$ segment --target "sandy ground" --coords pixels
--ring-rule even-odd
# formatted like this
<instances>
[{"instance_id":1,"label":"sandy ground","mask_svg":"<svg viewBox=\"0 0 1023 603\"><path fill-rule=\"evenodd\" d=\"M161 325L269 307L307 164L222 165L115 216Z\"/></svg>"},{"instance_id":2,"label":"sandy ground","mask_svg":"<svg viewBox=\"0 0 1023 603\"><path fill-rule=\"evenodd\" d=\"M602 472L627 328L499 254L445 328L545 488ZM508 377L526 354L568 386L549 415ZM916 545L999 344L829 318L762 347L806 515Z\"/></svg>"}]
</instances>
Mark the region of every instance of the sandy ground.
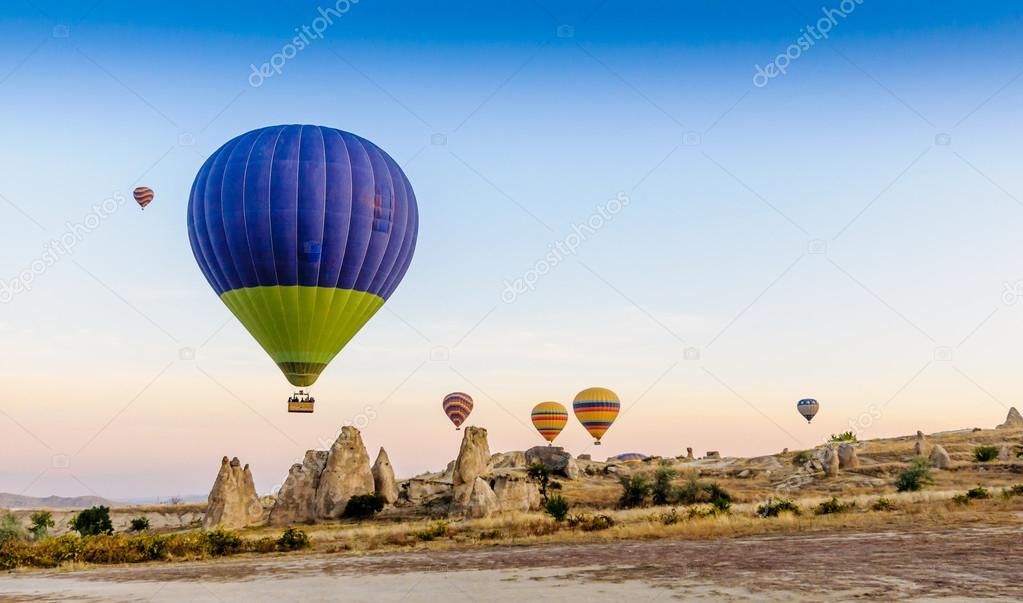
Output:
<instances>
[{"instance_id":1,"label":"sandy ground","mask_svg":"<svg viewBox=\"0 0 1023 603\"><path fill-rule=\"evenodd\" d=\"M699 541L658 540L566 545L499 546L458 550L353 556L300 555L240 558L199 563L178 563L92 568L75 571L21 571L0 576L0 601L247 601L356 601L453 603L463 601L521 602L526 601L790 601L897 600L930 601L982 600L1023 601L1023 581L1019 569L1023 560L1023 531L1017 528L989 527L938 531L822 534Z\"/></svg>"}]
</instances>

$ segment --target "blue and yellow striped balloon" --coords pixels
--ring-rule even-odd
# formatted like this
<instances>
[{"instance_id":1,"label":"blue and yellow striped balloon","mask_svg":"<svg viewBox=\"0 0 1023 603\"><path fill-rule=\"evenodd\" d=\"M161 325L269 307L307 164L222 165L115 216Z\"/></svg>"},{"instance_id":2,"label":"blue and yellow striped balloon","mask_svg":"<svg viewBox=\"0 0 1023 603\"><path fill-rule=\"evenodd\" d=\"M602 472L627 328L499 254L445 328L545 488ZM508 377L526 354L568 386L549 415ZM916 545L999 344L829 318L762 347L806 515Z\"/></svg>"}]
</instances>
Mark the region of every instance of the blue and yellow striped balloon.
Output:
<instances>
[{"instance_id":1,"label":"blue and yellow striped balloon","mask_svg":"<svg viewBox=\"0 0 1023 603\"><path fill-rule=\"evenodd\" d=\"M443 399L442 406L445 413L458 430L463 422L467 419L473 408L473 399L468 394L460 392L454 392L449 394Z\"/></svg>"},{"instance_id":2,"label":"blue and yellow striped balloon","mask_svg":"<svg viewBox=\"0 0 1023 603\"><path fill-rule=\"evenodd\" d=\"M808 423L810 423L819 410L819 404L817 400L807 398L809 399L802 399L797 402L797 411L805 418Z\"/></svg>"},{"instance_id":3,"label":"blue and yellow striped balloon","mask_svg":"<svg viewBox=\"0 0 1023 603\"><path fill-rule=\"evenodd\" d=\"M550 443L559 435L566 424L568 419L567 409L562 404L552 401L538 403L531 412L531 419L534 426L541 435L545 439Z\"/></svg>"},{"instance_id":4,"label":"blue and yellow striped balloon","mask_svg":"<svg viewBox=\"0 0 1023 603\"><path fill-rule=\"evenodd\" d=\"M600 440L613 423L620 410L620 401L617 395L609 389L598 387L594 387L583 390L576 395L573 404L573 409L577 418L583 426L595 440L595 445L600 445Z\"/></svg>"},{"instance_id":5,"label":"blue and yellow striped balloon","mask_svg":"<svg viewBox=\"0 0 1023 603\"><path fill-rule=\"evenodd\" d=\"M327 365L389 298L409 267L417 240L418 210L412 187L395 161L372 142L343 131L315 125L280 125L254 130L230 140L207 159L196 176L189 199L187 219L189 238L195 259L211 287L295 386L311 386Z\"/></svg>"}]
</instances>

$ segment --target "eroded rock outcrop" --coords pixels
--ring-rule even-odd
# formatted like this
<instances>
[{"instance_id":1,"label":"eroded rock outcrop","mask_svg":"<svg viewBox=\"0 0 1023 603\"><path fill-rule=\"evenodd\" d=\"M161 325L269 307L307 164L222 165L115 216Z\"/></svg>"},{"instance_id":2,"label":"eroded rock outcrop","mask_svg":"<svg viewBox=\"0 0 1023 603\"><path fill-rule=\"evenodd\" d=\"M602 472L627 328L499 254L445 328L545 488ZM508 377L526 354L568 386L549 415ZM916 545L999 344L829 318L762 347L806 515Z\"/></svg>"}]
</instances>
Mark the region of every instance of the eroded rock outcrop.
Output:
<instances>
[{"instance_id":1,"label":"eroded rock outcrop","mask_svg":"<svg viewBox=\"0 0 1023 603\"><path fill-rule=\"evenodd\" d=\"M929 461L932 467L939 469L948 469L952 463L949 455L945 449L941 445L935 444L931 450L929 457Z\"/></svg>"},{"instance_id":2,"label":"eroded rock outcrop","mask_svg":"<svg viewBox=\"0 0 1023 603\"><path fill-rule=\"evenodd\" d=\"M476 481L487 469L491 456L487 439L487 430L477 426L470 426L465 429L458 456L455 461L452 470L453 508L464 512L476 486ZM489 485L483 482L485 486L489 489Z\"/></svg>"},{"instance_id":3,"label":"eroded rock outcrop","mask_svg":"<svg viewBox=\"0 0 1023 603\"><path fill-rule=\"evenodd\" d=\"M916 440L914 446L914 456L919 457L926 456L925 451L926 440L923 432L918 430L916 434Z\"/></svg>"},{"instance_id":4,"label":"eroded rock outcrop","mask_svg":"<svg viewBox=\"0 0 1023 603\"><path fill-rule=\"evenodd\" d=\"M375 462L372 468L372 472L375 492L385 500L387 504L393 504L397 501L399 494L395 479L394 471L385 449L381 447Z\"/></svg>"},{"instance_id":5,"label":"eroded rock outcrop","mask_svg":"<svg viewBox=\"0 0 1023 603\"><path fill-rule=\"evenodd\" d=\"M820 453L820 461L826 477L835 477L839 475L840 469L840 459L836 450L832 446L827 446L822 449Z\"/></svg>"},{"instance_id":6,"label":"eroded rock outcrop","mask_svg":"<svg viewBox=\"0 0 1023 603\"><path fill-rule=\"evenodd\" d=\"M492 481L492 488L497 500L497 510L504 512L522 512L539 509L541 502L541 496L537 485L522 476L510 475L498 475Z\"/></svg>"},{"instance_id":7,"label":"eroded rock outcrop","mask_svg":"<svg viewBox=\"0 0 1023 603\"><path fill-rule=\"evenodd\" d=\"M374 492L374 480L368 454L362 440L360 432L353 426L343 426L338 438L331 447L316 493L317 511L320 518L328 519L341 517L349 499L356 495L370 494Z\"/></svg>"},{"instance_id":8,"label":"eroded rock outcrop","mask_svg":"<svg viewBox=\"0 0 1023 603\"><path fill-rule=\"evenodd\" d=\"M295 464L290 468L289 473L278 493L276 501L270 513L270 524L275 526L288 525L317 519L316 494L322 472L326 464L329 451L311 450L306 452L302 464Z\"/></svg>"},{"instance_id":9,"label":"eroded rock outcrop","mask_svg":"<svg viewBox=\"0 0 1023 603\"><path fill-rule=\"evenodd\" d=\"M580 473L575 459L561 447L551 446L535 446L525 451L525 467L540 463L546 465L554 473L568 479L576 479Z\"/></svg>"},{"instance_id":10,"label":"eroded rock outcrop","mask_svg":"<svg viewBox=\"0 0 1023 603\"><path fill-rule=\"evenodd\" d=\"M695 459L693 449L692 447L687 447L686 450L687 450L686 459L689 460L693 460Z\"/></svg>"},{"instance_id":11,"label":"eroded rock outcrop","mask_svg":"<svg viewBox=\"0 0 1023 603\"><path fill-rule=\"evenodd\" d=\"M487 481L478 476L473 482L470 487L469 493L461 510L467 517L474 518L482 518L487 517L498 510L498 500L493 490Z\"/></svg>"},{"instance_id":12,"label":"eroded rock outcrop","mask_svg":"<svg viewBox=\"0 0 1023 603\"><path fill-rule=\"evenodd\" d=\"M997 426L996 429L1012 429L1023 428L1023 417L1015 407L1011 407L1008 412L1005 422Z\"/></svg>"},{"instance_id":13,"label":"eroded rock outcrop","mask_svg":"<svg viewBox=\"0 0 1023 603\"><path fill-rule=\"evenodd\" d=\"M263 507L257 495L251 472L248 465L242 467L238 457L230 460L225 456L222 460L221 466L208 498L208 503L203 522L204 529L211 529L219 525L229 529L236 529L261 524L264 520Z\"/></svg>"},{"instance_id":14,"label":"eroded rock outcrop","mask_svg":"<svg viewBox=\"0 0 1023 603\"><path fill-rule=\"evenodd\" d=\"M858 468L860 464L856 447L853 445L848 443L844 443L839 445L837 452L840 469L847 469Z\"/></svg>"},{"instance_id":15,"label":"eroded rock outcrop","mask_svg":"<svg viewBox=\"0 0 1023 603\"><path fill-rule=\"evenodd\" d=\"M708 451L706 454L705 458L708 459L720 459L721 457L720 452L716 451Z\"/></svg>"}]
</instances>

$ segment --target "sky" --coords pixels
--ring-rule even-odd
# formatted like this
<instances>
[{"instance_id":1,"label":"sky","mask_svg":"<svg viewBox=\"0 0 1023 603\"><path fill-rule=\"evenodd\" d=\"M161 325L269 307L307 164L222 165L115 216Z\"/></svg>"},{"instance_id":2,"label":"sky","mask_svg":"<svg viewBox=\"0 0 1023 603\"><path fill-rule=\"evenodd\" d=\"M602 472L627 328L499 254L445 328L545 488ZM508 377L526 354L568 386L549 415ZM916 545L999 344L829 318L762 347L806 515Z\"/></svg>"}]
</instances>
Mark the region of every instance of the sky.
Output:
<instances>
[{"instance_id":1,"label":"sky","mask_svg":"<svg viewBox=\"0 0 1023 603\"><path fill-rule=\"evenodd\" d=\"M307 449L328 447L344 424L359 426L372 458L385 446L400 478L441 468L457 454L460 438L439 407L445 393L466 390L477 402L467 424L487 427L492 452L544 444L529 422L531 406L550 399L567 404L586 386L608 386L621 396L623 411L598 448L573 418L556 443L597 458L623 453L757 455L816 446L831 434L852 429L861 439L994 425L1018 402L1023 274L1023 174L1018 165L1023 126L1023 8L1015 3L832 1L763 3L589 1L585 2L150 2L13 0L0 6L0 102L5 132L0 150L0 491L40 496L95 494L120 499L206 493L225 454L250 464L260 492L273 491ZM316 414L288 415L283 405L292 387L208 287L191 254L184 220L189 188L205 157L246 130L282 123L318 124L347 130L375 142L402 166L416 193L422 221L411 269L391 299L332 363L315 386ZM820 415L807 426L794 406L804 396L820 400ZM143 213L130 198L140 184L155 189L155 201Z\"/></svg>"}]
</instances>

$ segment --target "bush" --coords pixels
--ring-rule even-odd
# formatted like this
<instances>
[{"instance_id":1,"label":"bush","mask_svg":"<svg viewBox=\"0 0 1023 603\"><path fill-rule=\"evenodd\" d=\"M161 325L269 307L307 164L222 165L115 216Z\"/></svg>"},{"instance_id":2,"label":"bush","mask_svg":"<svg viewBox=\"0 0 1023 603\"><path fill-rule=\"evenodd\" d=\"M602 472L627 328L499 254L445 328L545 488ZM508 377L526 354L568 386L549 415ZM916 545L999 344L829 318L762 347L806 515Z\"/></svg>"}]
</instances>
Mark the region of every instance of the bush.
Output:
<instances>
[{"instance_id":1,"label":"bush","mask_svg":"<svg viewBox=\"0 0 1023 603\"><path fill-rule=\"evenodd\" d=\"M568 514L570 509L569 503L560 495L552 495L544 504L544 509L555 521L560 522L564 521Z\"/></svg>"},{"instance_id":2,"label":"bush","mask_svg":"<svg viewBox=\"0 0 1023 603\"><path fill-rule=\"evenodd\" d=\"M953 500L961 504L968 503L974 500L987 499L991 498L990 491L980 485L977 486L972 488L965 493L953 497ZM964 500L959 500L958 497L963 497Z\"/></svg>"},{"instance_id":3,"label":"bush","mask_svg":"<svg viewBox=\"0 0 1023 603\"><path fill-rule=\"evenodd\" d=\"M242 548L242 541L236 532L217 527L216 529L205 533L208 546L209 554L213 556L222 556L234 554L240 552Z\"/></svg>"},{"instance_id":4,"label":"bush","mask_svg":"<svg viewBox=\"0 0 1023 603\"><path fill-rule=\"evenodd\" d=\"M0 512L0 545L9 542L24 540L27 538L27 533L16 517L7 511Z\"/></svg>"},{"instance_id":5,"label":"bush","mask_svg":"<svg viewBox=\"0 0 1023 603\"><path fill-rule=\"evenodd\" d=\"M817 515L822 515L840 513L844 512L854 507L856 503L843 503L833 496L832 498L821 503L814 508L814 513Z\"/></svg>"},{"instance_id":6,"label":"bush","mask_svg":"<svg viewBox=\"0 0 1023 603\"><path fill-rule=\"evenodd\" d=\"M778 517L781 513L788 512L796 515L800 515L801 511L797 504L788 499L779 499L769 498L765 503L756 508L756 516L767 518L770 517Z\"/></svg>"},{"instance_id":7,"label":"bush","mask_svg":"<svg viewBox=\"0 0 1023 603\"><path fill-rule=\"evenodd\" d=\"M1011 498L1015 496L1023 496L1023 484L1017 484L1012 486L1004 488L1002 492L1002 496L1007 499Z\"/></svg>"},{"instance_id":8,"label":"bush","mask_svg":"<svg viewBox=\"0 0 1023 603\"><path fill-rule=\"evenodd\" d=\"M968 496L964 493L960 493L954 495L951 499L953 503L960 505L966 505L971 502Z\"/></svg>"},{"instance_id":9,"label":"bush","mask_svg":"<svg viewBox=\"0 0 1023 603\"><path fill-rule=\"evenodd\" d=\"M607 529L613 527L615 523L614 519L608 515L602 514L591 515L589 514L581 514L567 518L568 525L573 528L579 528L584 531L598 531Z\"/></svg>"},{"instance_id":10,"label":"bush","mask_svg":"<svg viewBox=\"0 0 1023 603\"><path fill-rule=\"evenodd\" d=\"M102 534L113 534L113 527L109 515L109 508L105 506L96 506L82 511L71 520L70 527L82 536L90 536Z\"/></svg>"},{"instance_id":11,"label":"bush","mask_svg":"<svg viewBox=\"0 0 1023 603\"><path fill-rule=\"evenodd\" d=\"M282 551L293 551L310 547L310 538L302 529L293 528L287 528L277 540L276 543L277 548Z\"/></svg>"},{"instance_id":12,"label":"bush","mask_svg":"<svg viewBox=\"0 0 1023 603\"><path fill-rule=\"evenodd\" d=\"M33 540L41 540L47 537L49 529L55 526L51 511L38 511L30 514L31 527L28 529L32 536Z\"/></svg>"},{"instance_id":13,"label":"bush","mask_svg":"<svg viewBox=\"0 0 1023 603\"><path fill-rule=\"evenodd\" d=\"M711 483L704 488L710 498L710 502L717 511L726 512L730 509L732 501L732 496L725 490L716 483Z\"/></svg>"},{"instance_id":14,"label":"bush","mask_svg":"<svg viewBox=\"0 0 1023 603\"><path fill-rule=\"evenodd\" d=\"M658 468L655 474L655 479L652 488L652 502L656 505L664 505L673 502L677 497L672 482L677 476L678 472L670 467L663 466Z\"/></svg>"},{"instance_id":15,"label":"bush","mask_svg":"<svg viewBox=\"0 0 1023 603\"><path fill-rule=\"evenodd\" d=\"M130 531L138 533L146 531L150 528L150 524L149 519L143 516L131 519L130 524Z\"/></svg>"},{"instance_id":16,"label":"bush","mask_svg":"<svg viewBox=\"0 0 1023 603\"><path fill-rule=\"evenodd\" d=\"M800 466L811 460L812 455L811 451L799 451L793 456L792 463L797 466Z\"/></svg>"},{"instance_id":17,"label":"bush","mask_svg":"<svg viewBox=\"0 0 1023 603\"><path fill-rule=\"evenodd\" d=\"M360 520L369 518L382 510L386 500L378 494L354 495L348 501L343 513L343 517Z\"/></svg>"},{"instance_id":18,"label":"bush","mask_svg":"<svg viewBox=\"0 0 1023 603\"><path fill-rule=\"evenodd\" d=\"M551 479L552 471L548 466L543 463L536 463L527 468L527 473L529 480L538 485L544 507L548 502L549 493L548 490L560 490L562 486L560 483Z\"/></svg>"},{"instance_id":19,"label":"bush","mask_svg":"<svg viewBox=\"0 0 1023 603\"><path fill-rule=\"evenodd\" d=\"M415 536L422 541L429 541L446 536L448 533L448 526L446 522L442 521L437 521L431 526L423 530L415 532Z\"/></svg>"},{"instance_id":20,"label":"bush","mask_svg":"<svg viewBox=\"0 0 1023 603\"><path fill-rule=\"evenodd\" d=\"M669 511L661 513L658 517L661 523L665 525L673 525L677 523L681 518L676 507L672 507Z\"/></svg>"},{"instance_id":21,"label":"bush","mask_svg":"<svg viewBox=\"0 0 1023 603\"><path fill-rule=\"evenodd\" d=\"M623 491L618 503L621 508L633 508L647 505L647 497L651 494L652 486L648 480L642 475L635 474L630 476L624 476L619 478L621 486Z\"/></svg>"},{"instance_id":22,"label":"bush","mask_svg":"<svg viewBox=\"0 0 1023 603\"><path fill-rule=\"evenodd\" d=\"M932 483L933 479L926 459L922 458L915 458L910 467L901 473L896 480L895 484L899 492L910 491L918 491L926 484Z\"/></svg>"},{"instance_id":23,"label":"bush","mask_svg":"<svg viewBox=\"0 0 1023 603\"><path fill-rule=\"evenodd\" d=\"M984 446L979 446L974 449L974 457L977 462L988 462L997 458L1000 450L997 447L988 445L982 445Z\"/></svg>"},{"instance_id":24,"label":"bush","mask_svg":"<svg viewBox=\"0 0 1023 603\"><path fill-rule=\"evenodd\" d=\"M858 442L857 437L853 431L848 431L841 433L837 434L833 434L829 437L831 442Z\"/></svg>"},{"instance_id":25,"label":"bush","mask_svg":"<svg viewBox=\"0 0 1023 603\"><path fill-rule=\"evenodd\" d=\"M695 473L690 473L685 484L676 490L675 502L682 504L689 505L704 503L711 503L718 511L728 511L734 498L726 490L716 483L699 482Z\"/></svg>"},{"instance_id":26,"label":"bush","mask_svg":"<svg viewBox=\"0 0 1023 603\"><path fill-rule=\"evenodd\" d=\"M880 497L873 503L872 508L875 511L893 511L897 509L896 505L893 501L886 497Z\"/></svg>"}]
</instances>

